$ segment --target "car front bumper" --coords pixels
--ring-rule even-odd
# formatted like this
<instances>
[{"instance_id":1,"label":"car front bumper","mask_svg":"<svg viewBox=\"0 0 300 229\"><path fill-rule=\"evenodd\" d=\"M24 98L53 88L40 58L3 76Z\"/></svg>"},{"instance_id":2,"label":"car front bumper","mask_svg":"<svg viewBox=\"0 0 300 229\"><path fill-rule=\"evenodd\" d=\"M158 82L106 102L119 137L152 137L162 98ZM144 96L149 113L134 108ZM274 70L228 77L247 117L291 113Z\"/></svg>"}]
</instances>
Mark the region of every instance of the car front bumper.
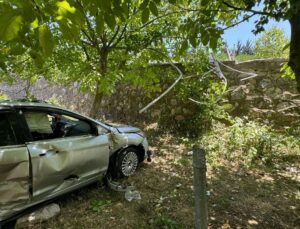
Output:
<instances>
[{"instance_id":1,"label":"car front bumper","mask_svg":"<svg viewBox=\"0 0 300 229\"><path fill-rule=\"evenodd\" d=\"M148 162L151 162L152 159L151 158L152 154L150 150L149 151L149 146L147 138L144 138L143 143L142 141L142 145L143 147L145 152L144 159L145 160L147 159Z\"/></svg>"}]
</instances>

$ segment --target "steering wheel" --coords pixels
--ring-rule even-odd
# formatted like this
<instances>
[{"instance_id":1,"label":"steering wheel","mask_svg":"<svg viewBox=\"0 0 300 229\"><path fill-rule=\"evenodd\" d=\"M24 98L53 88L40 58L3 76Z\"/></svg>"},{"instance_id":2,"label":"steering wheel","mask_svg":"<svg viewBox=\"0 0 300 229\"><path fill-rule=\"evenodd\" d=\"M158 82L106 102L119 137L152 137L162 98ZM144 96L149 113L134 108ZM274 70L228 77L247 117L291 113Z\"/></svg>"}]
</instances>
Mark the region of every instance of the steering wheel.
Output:
<instances>
[{"instance_id":1,"label":"steering wheel","mask_svg":"<svg viewBox=\"0 0 300 229\"><path fill-rule=\"evenodd\" d=\"M63 137L71 136L70 135L72 131L73 131L76 126L78 126L78 124L66 124L64 127L63 133Z\"/></svg>"}]
</instances>

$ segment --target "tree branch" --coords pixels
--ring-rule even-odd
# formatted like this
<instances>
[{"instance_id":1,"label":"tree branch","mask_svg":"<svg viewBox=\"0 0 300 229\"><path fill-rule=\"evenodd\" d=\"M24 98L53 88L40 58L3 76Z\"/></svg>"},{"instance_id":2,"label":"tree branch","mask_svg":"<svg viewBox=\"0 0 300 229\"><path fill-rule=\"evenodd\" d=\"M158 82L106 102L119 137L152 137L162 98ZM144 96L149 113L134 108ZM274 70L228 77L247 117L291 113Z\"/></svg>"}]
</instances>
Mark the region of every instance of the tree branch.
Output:
<instances>
[{"instance_id":1,"label":"tree branch","mask_svg":"<svg viewBox=\"0 0 300 229\"><path fill-rule=\"evenodd\" d=\"M126 29L128 24L126 23L121 32L119 37L118 37L116 41L111 47L116 47L122 39L124 34L125 34Z\"/></svg>"},{"instance_id":2,"label":"tree branch","mask_svg":"<svg viewBox=\"0 0 300 229\"><path fill-rule=\"evenodd\" d=\"M75 2L79 5L84 16L87 24L88 29L91 34L91 36L84 30L82 29L83 32L87 37L90 41L90 42L94 44L98 51L100 51L99 43L98 42L94 29L93 29L88 17L87 18L87 13L86 13L84 8L80 0L75 0Z\"/></svg>"},{"instance_id":3,"label":"tree branch","mask_svg":"<svg viewBox=\"0 0 300 229\"><path fill-rule=\"evenodd\" d=\"M274 17L275 15L269 12L262 11L258 11L250 9L246 9L241 7L238 7L234 6L223 0L222 3L228 7L237 11L242 11L251 12L255 14L262 15L264 15Z\"/></svg>"},{"instance_id":4,"label":"tree branch","mask_svg":"<svg viewBox=\"0 0 300 229\"><path fill-rule=\"evenodd\" d=\"M84 44L84 41L81 40L82 44L82 47L88 61L90 61L90 57Z\"/></svg>"},{"instance_id":5,"label":"tree branch","mask_svg":"<svg viewBox=\"0 0 300 229\"><path fill-rule=\"evenodd\" d=\"M227 10L215 9L217 10L212 9L208 10L198 9L192 9L186 8L179 6L177 6L179 9L190 12L199 12L203 13L214 12L223 12L228 13L236 11L235 9Z\"/></svg>"},{"instance_id":6,"label":"tree branch","mask_svg":"<svg viewBox=\"0 0 300 229\"><path fill-rule=\"evenodd\" d=\"M169 60L169 64L179 73L179 77L175 80L173 84L159 96L143 108L139 111L139 113L143 113L145 111L150 107L153 105L168 93L170 92L172 88L174 88L179 81L183 78L183 74L181 70L175 65L169 57L160 51L156 50L157 49L148 48L148 49L158 53L168 58Z\"/></svg>"},{"instance_id":7,"label":"tree branch","mask_svg":"<svg viewBox=\"0 0 300 229\"><path fill-rule=\"evenodd\" d=\"M253 14L246 17L242 20L235 23L222 29L223 31L224 29L224 31L228 29L236 26L248 20L257 14L254 13Z\"/></svg>"},{"instance_id":8,"label":"tree branch","mask_svg":"<svg viewBox=\"0 0 300 229\"><path fill-rule=\"evenodd\" d=\"M139 29L142 29L151 24L155 21L162 18L172 14L176 14L182 12L180 11L171 11L173 12L169 12L163 15L158 16L149 21L141 26Z\"/></svg>"},{"instance_id":9,"label":"tree branch","mask_svg":"<svg viewBox=\"0 0 300 229\"><path fill-rule=\"evenodd\" d=\"M109 41L108 43L108 47L110 47L110 46L113 42L117 36L119 32L120 28L120 27L118 24L116 31L112 37Z\"/></svg>"},{"instance_id":10,"label":"tree branch","mask_svg":"<svg viewBox=\"0 0 300 229\"><path fill-rule=\"evenodd\" d=\"M85 44L90 46L94 47L94 43L93 45L89 39L89 41L81 39L80 41Z\"/></svg>"},{"instance_id":11,"label":"tree branch","mask_svg":"<svg viewBox=\"0 0 300 229\"><path fill-rule=\"evenodd\" d=\"M88 32L83 29L81 29L82 32L91 43L93 47L96 47L96 43L95 42L90 36L88 33L86 33Z\"/></svg>"}]
</instances>

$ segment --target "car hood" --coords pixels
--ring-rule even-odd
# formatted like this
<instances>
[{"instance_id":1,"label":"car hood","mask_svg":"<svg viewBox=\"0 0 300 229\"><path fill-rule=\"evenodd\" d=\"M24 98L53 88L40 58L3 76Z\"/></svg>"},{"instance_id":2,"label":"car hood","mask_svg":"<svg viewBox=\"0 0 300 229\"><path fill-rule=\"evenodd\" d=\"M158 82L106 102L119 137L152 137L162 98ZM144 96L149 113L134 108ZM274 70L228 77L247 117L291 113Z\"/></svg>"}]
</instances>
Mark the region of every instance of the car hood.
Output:
<instances>
[{"instance_id":1,"label":"car hood","mask_svg":"<svg viewBox=\"0 0 300 229\"><path fill-rule=\"evenodd\" d=\"M110 126L111 127L112 127L120 133L137 133L142 131L139 128L126 125L113 123L105 123L105 124Z\"/></svg>"},{"instance_id":2,"label":"car hood","mask_svg":"<svg viewBox=\"0 0 300 229\"><path fill-rule=\"evenodd\" d=\"M123 126L114 127L121 133L136 133L141 131L140 129L135 127L123 125Z\"/></svg>"}]
</instances>

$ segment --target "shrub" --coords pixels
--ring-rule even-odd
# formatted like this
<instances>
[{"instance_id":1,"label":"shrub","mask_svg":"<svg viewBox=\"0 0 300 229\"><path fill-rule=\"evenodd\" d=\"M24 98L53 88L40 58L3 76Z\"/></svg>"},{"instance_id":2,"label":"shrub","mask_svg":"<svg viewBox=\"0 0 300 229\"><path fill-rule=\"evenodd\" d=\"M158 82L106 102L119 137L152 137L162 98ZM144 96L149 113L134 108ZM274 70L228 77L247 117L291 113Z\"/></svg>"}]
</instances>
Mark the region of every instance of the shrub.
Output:
<instances>
[{"instance_id":1,"label":"shrub","mask_svg":"<svg viewBox=\"0 0 300 229\"><path fill-rule=\"evenodd\" d=\"M241 166L250 167L256 165L272 166L280 160L284 160L286 156L294 154L295 155L299 154L300 145L299 136L297 138L286 133L281 133L274 131L271 127L252 121L246 119L236 118L232 126L227 127L218 122L214 123L213 130L202 139L202 143L206 148L208 155L208 161L213 165L219 165L224 160L240 164Z\"/></svg>"}]
</instances>

